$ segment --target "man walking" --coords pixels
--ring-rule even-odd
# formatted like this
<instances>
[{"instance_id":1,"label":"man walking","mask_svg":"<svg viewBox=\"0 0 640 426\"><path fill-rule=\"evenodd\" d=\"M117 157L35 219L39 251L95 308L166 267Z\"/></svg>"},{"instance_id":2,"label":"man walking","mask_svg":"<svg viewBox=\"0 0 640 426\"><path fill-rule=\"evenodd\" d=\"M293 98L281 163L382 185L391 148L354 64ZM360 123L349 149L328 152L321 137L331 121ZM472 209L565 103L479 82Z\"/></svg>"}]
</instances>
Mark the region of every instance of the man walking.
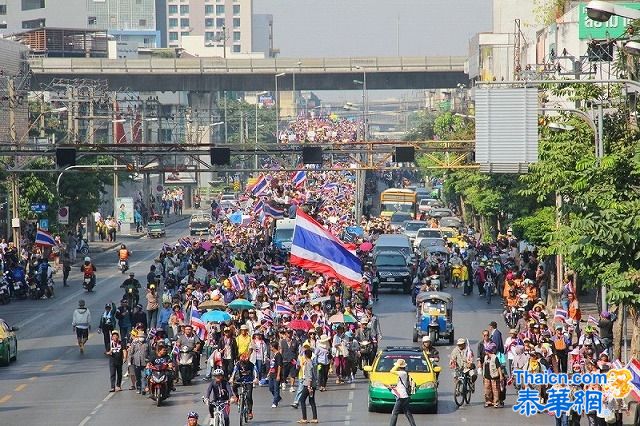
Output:
<instances>
[{"instance_id":1,"label":"man walking","mask_svg":"<svg viewBox=\"0 0 640 426\"><path fill-rule=\"evenodd\" d=\"M409 407L411 389L410 380L411 380L406 370L407 362L403 359L398 359L390 371L398 376L398 380L396 385L390 388L391 392L395 395L396 401L392 411L392 413L389 425L392 426L396 426L397 422L398 414L404 413L410 425L411 426L416 426L414 419Z\"/></svg>"},{"instance_id":2,"label":"man walking","mask_svg":"<svg viewBox=\"0 0 640 426\"><path fill-rule=\"evenodd\" d=\"M126 357L126 349L123 348L119 333L116 329L111 334L110 350L105 353L109 356L110 380L111 387L109 392L119 391L121 390L122 374L122 369L124 360Z\"/></svg>"},{"instance_id":3,"label":"man walking","mask_svg":"<svg viewBox=\"0 0 640 426\"><path fill-rule=\"evenodd\" d=\"M282 379L282 374L283 360L282 355L279 350L279 342L275 341L271 343L271 358L268 373L269 385L269 389L273 397L272 408L276 408L282 399L280 395L280 383Z\"/></svg>"},{"instance_id":4,"label":"man walking","mask_svg":"<svg viewBox=\"0 0 640 426\"><path fill-rule=\"evenodd\" d=\"M66 287L68 286L67 282L71 269L71 258L69 252L70 248L68 248L62 252L62 262L63 282L63 286Z\"/></svg>"},{"instance_id":5,"label":"man walking","mask_svg":"<svg viewBox=\"0 0 640 426\"><path fill-rule=\"evenodd\" d=\"M115 327L115 317L113 311L114 310L112 304L105 304L105 310L101 317L98 329L103 335L103 339L105 348L105 351L109 351L110 348L111 334Z\"/></svg>"},{"instance_id":6,"label":"man walking","mask_svg":"<svg viewBox=\"0 0 640 426\"><path fill-rule=\"evenodd\" d=\"M88 335L91 324L91 315L89 309L85 307L85 301L81 299L78 302L78 308L74 311L72 321L72 325L77 337L80 353L84 353L84 345L88 339Z\"/></svg>"}]
</instances>

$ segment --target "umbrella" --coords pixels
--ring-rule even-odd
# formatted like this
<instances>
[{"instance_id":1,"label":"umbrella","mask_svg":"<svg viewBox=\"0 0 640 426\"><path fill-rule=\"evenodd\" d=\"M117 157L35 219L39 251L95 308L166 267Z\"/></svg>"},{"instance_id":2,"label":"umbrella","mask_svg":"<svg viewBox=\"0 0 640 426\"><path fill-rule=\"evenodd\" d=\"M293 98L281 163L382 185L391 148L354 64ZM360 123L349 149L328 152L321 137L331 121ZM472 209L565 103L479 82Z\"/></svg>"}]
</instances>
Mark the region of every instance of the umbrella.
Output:
<instances>
[{"instance_id":1,"label":"umbrella","mask_svg":"<svg viewBox=\"0 0 640 426\"><path fill-rule=\"evenodd\" d=\"M329 296L324 296L320 297L317 297L310 300L311 304L312 303L320 302L320 303L331 300L331 297Z\"/></svg>"},{"instance_id":2,"label":"umbrella","mask_svg":"<svg viewBox=\"0 0 640 426\"><path fill-rule=\"evenodd\" d=\"M352 316L348 314L341 313L337 313L329 318L328 321L331 323L357 323L357 320Z\"/></svg>"},{"instance_id":3,"label":"umbrella","mask_svg":"<svg viewBox=\"0 0 640 426\"><path fill-rule=\"evenodd\" d=\"M359 248L361 251L366 252L370 251L373 247L372 243L367 241L367 242L362 243Z\"/></svg>"},{"instance_id":4,"label":"umbrella","mask_svg":"<svg viewBox=\"0 0 640 426\"><path fill-rule=\"evenodd\" d=\"M298 319L294 319L296 320L292 320L289 324L288 327L293 330L301 330L306 332L307 331L312 328L313 328L313 324L310 321L306 320Z\"/></svg>"},{"instance_id":5,"label":"umbrella","mask_svg":"<svg viewBox=\"0 0 640 426\"><path fill-rule=\"evenodd\" d=\"M225 311L213 310L209 311L202 315L201 319L206 322L213 322L220 323L229 321L233 317Z\"/></svg>"},{"instance_id":6,"label":"umbrella","mask_svg":"<svg viewBox=\"0 0 640 426\"><path fill-rule=\"evenodd\" d=\"M226 308L226 304L223 301L219 300L206 300L198 305L198 309L214 309L223 310Z\"/></svg>"},{"instance_id":7,"label":"umbrella","mask_svg":"<svg viewBox=\"0 0 640 426\"><path fill-rule=\"evenodd\" d=\"M230 308L236 310L250 309L254 309L255 307L252 303L245 299L236 299L231 302L228 306Z\"/></svg>"}]
</instances>

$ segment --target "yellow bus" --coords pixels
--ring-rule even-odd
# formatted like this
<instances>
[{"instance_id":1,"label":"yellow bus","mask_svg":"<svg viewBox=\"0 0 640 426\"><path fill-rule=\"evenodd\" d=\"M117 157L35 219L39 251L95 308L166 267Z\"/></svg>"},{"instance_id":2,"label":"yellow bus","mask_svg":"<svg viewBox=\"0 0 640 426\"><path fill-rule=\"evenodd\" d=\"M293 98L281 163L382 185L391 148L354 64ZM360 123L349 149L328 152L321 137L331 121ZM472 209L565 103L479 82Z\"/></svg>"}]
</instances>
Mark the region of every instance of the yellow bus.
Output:
<instances>
[{"instance_id":1,"label":"yellow bus","mask_svg":"<svg viewBox=\"0 0 640 426\"><path fill-rule=\"evenodd\" d=\"M407 189L401 189L391 188L393 189L388 189L382 192L380 196L380 217L390 217L394 212L398 211L408 213L412 215L415 218L417 203L417 197L415 191Z\"/></svg>"}]
</instances>

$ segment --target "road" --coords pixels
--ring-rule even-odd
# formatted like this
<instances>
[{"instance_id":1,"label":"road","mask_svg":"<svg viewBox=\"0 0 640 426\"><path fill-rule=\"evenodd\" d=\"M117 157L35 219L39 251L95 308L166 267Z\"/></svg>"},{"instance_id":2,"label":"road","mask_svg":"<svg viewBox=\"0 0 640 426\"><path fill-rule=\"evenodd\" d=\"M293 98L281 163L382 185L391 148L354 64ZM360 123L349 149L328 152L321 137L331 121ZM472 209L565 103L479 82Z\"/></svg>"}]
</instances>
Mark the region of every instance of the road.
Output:
<instances>
[{"instance_id":1,"label":"road","mask_svg":"<svg viewBox=\"0 0 640 426\"><path fill-rule=\"evenodd\" d=\"M159 408L150 400L127 390L109 394L108 362L103 353L102 336L91 333L85 354L79 353L71 326L71 315L80 297L84 299L92 313L95 326L106 302L119 300L121 293L119 285L124 278L116 268L114 252L93 256L98 270L98 290L91 295L82 291L80 274L77 269L72 272L69 288L57 287L54 300L19 301L0 307L0 317L20 328L18 361L0 369L0 424L4 426L29 424L34 425L156 425L185 425L187 411L194 410L201 413L201 425L209 418L206 408L200 401L206 385L203 381L186 388L181 387ZM465 423L476 425L510 424L516 422L529 425L553 424L547 414L528 419L516 415L510 410L515 398L511 391L504 409L483 408L481 385L473 396L471 405L458 410L453 402L451 374L445 364L440 378L439 415L415 414L417 424L450 425ZM367 413L367 382L360 376L355 384L335 385L330 382L329 390L316 396L321 424L348 425L388 425L389 413ZM384 337L381 345L411 345L411 329L414 317L414 309L407 296L396 293L383 293L375 309L381 320ZM468 337L474 346L489 321L500 318L497 301L490 308L478 297L457 297L461 291L455 289L454 320L457 337ZM254 391L256 425L294 423L301 415L289 406L293 395L284 391L282 404L276 409L270 408L270 396L266 387ZM133 251L132 270L143 277L164 240L139 239L127 245ZM186 231L186 221L167 228L166 243L172 243ZM452 348L441 343L438 348L442 357L446 357ZM398 424L407 424L406 419L400 418ZM238 418L232 413L232 425ZM122 387L128 389L128 381Z\"/></svg>"}]
</instances>

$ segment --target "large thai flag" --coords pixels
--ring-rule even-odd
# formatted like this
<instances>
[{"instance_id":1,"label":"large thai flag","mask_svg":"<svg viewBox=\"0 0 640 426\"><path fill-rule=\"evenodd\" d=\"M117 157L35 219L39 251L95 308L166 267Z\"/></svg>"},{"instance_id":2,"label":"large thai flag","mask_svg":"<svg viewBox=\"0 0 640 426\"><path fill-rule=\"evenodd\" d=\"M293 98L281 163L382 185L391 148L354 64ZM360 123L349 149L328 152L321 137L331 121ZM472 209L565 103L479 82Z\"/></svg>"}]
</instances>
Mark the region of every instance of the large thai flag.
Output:
<instances>
[{"instance_id":1,"label":"large thai flag","mask_svg":"<svg viewBox=\"0 0 640 426\"><path fill-rule=\"evenodd\" d=\"M266 176L262 176L256 183L253 187L251 191L254 196L258 196L266 192L269 186L269 184L268 180Z\"/></svg>"},{"instance_id":2,"label":"large thai flag","mask_svg":"<svg viewBox=\"0 0 640 426\"><path fill-rule=\"evenodd\" d=\"M300 170L295 173L293 177L293 183L295 186L297 188L303 185L307 178L305 170Z\"/></svg>"},{"instance_id":3,"label":"large thai flag","mask_svg":"<svg viewBox=\"0 0 640 426\"><path fill-rule=\"evenodd\" d=\"M271 217L275 219L280 219L284 218L284 210L278 209L272 206L268 203L265 203L263 212L264 212L265 217Z\"/></svg>"},{"instance_id":4,"label":"large thai flag","mask_svg":"<svg viewBox=\"0 0 640 426\"><path fill-rule=\"evenodd\" d=\"M191 316L190 323L194 329L196 333L201 340L205 340L207 336L207 331L205 322L201 318L201 316L197 309L192 305L191 310Z\"/></svg>"},{"instance_id":5,"label":"large thai flag","mask_svg":"<svg viewBox=\"0 0 640 426\"><path fill-rule=\"evenodd\" d=\"M36 245L47 246L53 246L57 245L57 244L52 235L48 232L41 229L38 229L36 234L35 243Z\"/></svg>"},{"instance_id":6,"label":"large thai flag","mask_svg":"<svg viewBox=\"0 0 640 426\"><path fill-rule=\"evenodd\" d=\"M263 212L265 203L261 200L259 200L255 205L253 208L253 212L256 214L259 214Z\"/></svg>"},{"instance_id":7,"label":"large thai flag","mask_svg":"<svg viewBox=\"0 0 640 426\"><path fill-rule=\"evenodd\" d=\"M300 209L297 212L290 257L290 263L306 269L336 277L348 285L353 286L360 286L362 279L362 264L359 258L348 250L341 241L325 229L321 225Z\"/></svg>"},{"instance_id":8,"label":"large thai flag","mask_svg":"<svg viewBox=\"0 0 640 426\"><path fill-rule=\"evenodd\" d=\"M630 394L636 401L640 402L640 360L635 359L631 359L626 368L631 372L632 378L630 382L632 389Z\"/></svg>"},{"instance_id":9,"label":"large thai flag","mask_svg":"<svg viewBox=\"0 0 640 426\"><path fill-rule=\"evenodd\" d=\"M280 302L276 302L275 307L275 312L279 314L286 315L293 315L294 311L292 307L285 303Z\"/></svg>"}]
</instances>

